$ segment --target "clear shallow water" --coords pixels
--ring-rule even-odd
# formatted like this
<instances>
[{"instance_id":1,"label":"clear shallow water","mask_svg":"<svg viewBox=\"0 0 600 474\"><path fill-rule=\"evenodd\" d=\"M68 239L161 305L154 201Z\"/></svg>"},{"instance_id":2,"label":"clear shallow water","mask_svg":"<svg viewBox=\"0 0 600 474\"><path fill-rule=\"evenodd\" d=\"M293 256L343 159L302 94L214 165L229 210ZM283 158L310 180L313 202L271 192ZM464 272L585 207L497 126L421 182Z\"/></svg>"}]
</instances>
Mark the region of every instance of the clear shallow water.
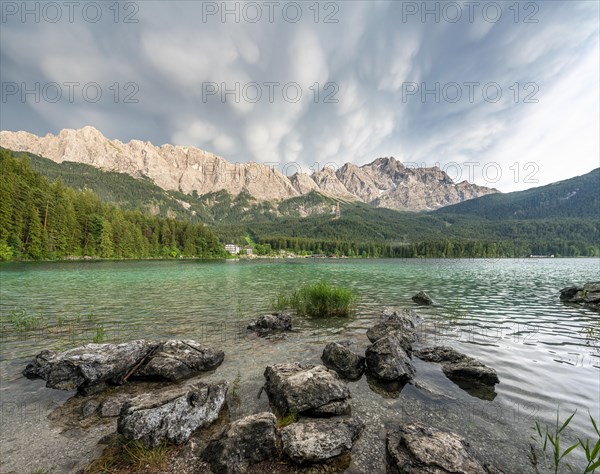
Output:
<instances>
[{"instance_id":1,"label":"clear shallow water","mask_svg":"<svg viewBox=\"0 0 600 474\"><path fill-rule=\"evenodd\" d=\"M199 262L195 261L137 262L82 262L0 265L0 314L2 318L0 369L3 411L2 430L13 429L15 406L39 419L43 410L34 408L49 400L59 403L70 396L23 378L19 373L36 352L48 348L66 348L93 341L97 327L104 327L104 342L116 342L136 338L190 338L224 348L227 359L214 375L232 381L239 371L242 379L242 403L237 416L268 407L265 398L256 399L266 364L291 361L318 363L325 342L353 338L357 352L369 345L365 335L383 306L414 307L409 297L424 289L439 303L439 307L418 309L425 321L420 329L426 344L451 345L497 369L501 382L486 400L472 396L446 379L437 365L414 361L418 372L416 386L406 385L401 393L373 391L366 377L350 384L354 411L370 425L355 447L350 472L383 472L385 429L407 419L419 419L466 435L475 450L507 472L532 472L526 461L533 421L552 422L558 405L565 416L579 409L570 426L569 437L593 436L587 413L600 418L600 314L563 304L558 299L559 288L600 279L599 259L514 260L314 260ZM245 336L243 329L250 318L265 311L281 289L290 289L322 279L356 289L361 297L356 317L323 321L295 318L293 332L283 339L268 340ZM2 456L6 470L14 469L25 448L22 434L3 439ZM15 313L38 318L33 328L17 330L14 321Z\"/></svg>"}]
</instances>

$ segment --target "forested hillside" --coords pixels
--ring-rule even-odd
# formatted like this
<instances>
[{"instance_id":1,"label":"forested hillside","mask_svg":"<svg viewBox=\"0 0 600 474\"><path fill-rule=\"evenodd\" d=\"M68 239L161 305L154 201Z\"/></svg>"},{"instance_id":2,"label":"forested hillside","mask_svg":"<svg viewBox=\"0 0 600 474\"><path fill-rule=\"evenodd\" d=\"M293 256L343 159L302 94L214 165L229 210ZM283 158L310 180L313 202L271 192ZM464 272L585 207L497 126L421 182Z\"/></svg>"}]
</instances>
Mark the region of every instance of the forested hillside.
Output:
<instances>
[{"instance_id":1,"label":"forested hillside","mask_svg":"<svg viewBox=\"0 0 600 474\"><path fill-rule=\"evenodd\" d=\"M436 215L445 215L456 214L480 217L491 220L523 219L591 218L600 220L600 167L587 174L547 185L522 191L503 194L493 194L442 208L435 211Z\"/></svg>"},{"instance_id":2,"label":"forested hillside","mask_svg":"<svg viewBox=\"0 0 600 474\"><path fill-rule=\"evenodd\" d=\"M34 171L27 156L16 156L11 152L0 149L0 259L16 258L37 259L74 257L133 258L192 256L197 257L224 256L224 250L217 237L203 225L189 222L152 216L138 211L124 211L120 207L103 203L97 195L90 191L79 191L66 186L60 179L52 182Z\"/></svg>"},{"instance_id":3,"label":"forested hillside","mask_svg":"<svg viewBox=\"0 0 600 474\"><path fill-rule=\"evenodd\" d=\"M256 254L268 255L283 250L299 253L375 257L523 257L531 255L582 256L600 255L600 233L597 215L598 195L593 192L600 175L598 171L553 185L517 193L491 195L429 213L404 212L372 207L363 203L340 202L340 216L335 216L336 200L316 192L278 202L258 202L245 191L234 197L223 191L200 196L162 190L148 179L100 170L88 165L72 163L56 163L41 157L2 151L0 230L0 247L17 258L54 258L67 256L124 257L204 256L223 255L220 242L254 246ZM199 223L211 226L213 233Z\"/></svg>"}]
</instances>

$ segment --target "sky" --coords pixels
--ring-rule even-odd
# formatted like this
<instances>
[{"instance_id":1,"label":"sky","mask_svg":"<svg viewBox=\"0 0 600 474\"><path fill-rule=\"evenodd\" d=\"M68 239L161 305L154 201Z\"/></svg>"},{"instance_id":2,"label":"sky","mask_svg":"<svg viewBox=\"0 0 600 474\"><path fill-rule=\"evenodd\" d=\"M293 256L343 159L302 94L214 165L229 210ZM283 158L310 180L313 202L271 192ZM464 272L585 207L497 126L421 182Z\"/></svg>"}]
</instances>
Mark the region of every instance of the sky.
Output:
<instances>
[{"instance_id":1,"label":"sky","mask_svg":"<svg viewBox=\"0 0 600 474\"><path fill-rule=\"evenodd\" d=\"M327 167L335 168L349 161L360 166L382 156L392 156L411 167L440 166L455 181L467 180L506 192L534 187L589 172L600 165L600 1L479 2L375 2L371 1L241 2L144 1L134 2L15 2L1 0L2 20L0 32L1 130L25 130L39 135L92 125L109 138L127 142L131 139L198 147L233 161L268 163L288 176L299 170L308 173Z\"/></svg>"}]
</instances>

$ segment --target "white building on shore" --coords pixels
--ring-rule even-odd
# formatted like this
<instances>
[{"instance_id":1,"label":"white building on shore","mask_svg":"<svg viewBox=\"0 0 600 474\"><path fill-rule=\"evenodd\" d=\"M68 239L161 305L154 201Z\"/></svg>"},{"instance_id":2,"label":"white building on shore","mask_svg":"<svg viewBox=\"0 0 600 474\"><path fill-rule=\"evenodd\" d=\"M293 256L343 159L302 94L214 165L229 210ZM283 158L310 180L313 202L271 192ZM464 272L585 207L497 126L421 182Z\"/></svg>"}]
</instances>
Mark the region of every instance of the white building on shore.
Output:
<instances>
[{"instance_id":1,"label":"white building on shore","mask_svg":"<svg viewBox=\"0 0 600 474\"><path fill-rule=\"evenodd\" d=\"M238 255L240 252L240 247L232 243L225 245L225 250L234 255Z\"/></svg>"}]
</instances>

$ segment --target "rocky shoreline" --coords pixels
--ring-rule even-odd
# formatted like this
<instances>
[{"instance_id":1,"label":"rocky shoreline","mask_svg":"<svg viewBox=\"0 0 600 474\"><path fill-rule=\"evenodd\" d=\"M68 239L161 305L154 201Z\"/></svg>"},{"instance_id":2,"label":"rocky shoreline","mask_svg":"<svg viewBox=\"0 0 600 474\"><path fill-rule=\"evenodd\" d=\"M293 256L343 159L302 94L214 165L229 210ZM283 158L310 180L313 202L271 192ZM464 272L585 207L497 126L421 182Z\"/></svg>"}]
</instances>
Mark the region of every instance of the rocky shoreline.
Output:
<instances>
[{"instance_id":1,"label":"rocky shoreline","mask_svg":"<svg viewBox=\"0 0 600 474\"><path fill-rule=\"evenodd\" d=\"M236 398L235 381L218 380L213 377L226 356L222 351L190 340L132 341L120 344L90 344L63 352L41 351L24 370L25 377L45 379L47 387L63 390L77 390L77 402L62 410L62 416L84 420L91 425L116 419L116 432L101 441L110 445L138 442L150 449L167 445L177 450L162 472L203 472L226 473L262 472L343 472L349 462L353 445L369 425L370 420L353 414L351 393L347 381L355 381L366 375L372 390L393 391L405 384L413 384L416 371L412 356L427 362L440 364L446 377L468 393L484 392L493 399L494 385L500 382L495 371L471 357L444 346L421 347L415 328L421 318L415 311L385 309L366 335L371 343L362 354L354 353L352 341L330 342L323 347L322 364L274 363L265 367L263 389L268 398L270 410L258 412L231 421L228 413ZM404 422L389 428L385 437L387 472L468 472L495 473L502 472L475 456L466 440L454 433L416 422ZM263 337L292 330L293 314L282 312L260 316L248 325L247 332ZM80 472L100 472L89 469Z\"/></svg>"}]
</instances>

